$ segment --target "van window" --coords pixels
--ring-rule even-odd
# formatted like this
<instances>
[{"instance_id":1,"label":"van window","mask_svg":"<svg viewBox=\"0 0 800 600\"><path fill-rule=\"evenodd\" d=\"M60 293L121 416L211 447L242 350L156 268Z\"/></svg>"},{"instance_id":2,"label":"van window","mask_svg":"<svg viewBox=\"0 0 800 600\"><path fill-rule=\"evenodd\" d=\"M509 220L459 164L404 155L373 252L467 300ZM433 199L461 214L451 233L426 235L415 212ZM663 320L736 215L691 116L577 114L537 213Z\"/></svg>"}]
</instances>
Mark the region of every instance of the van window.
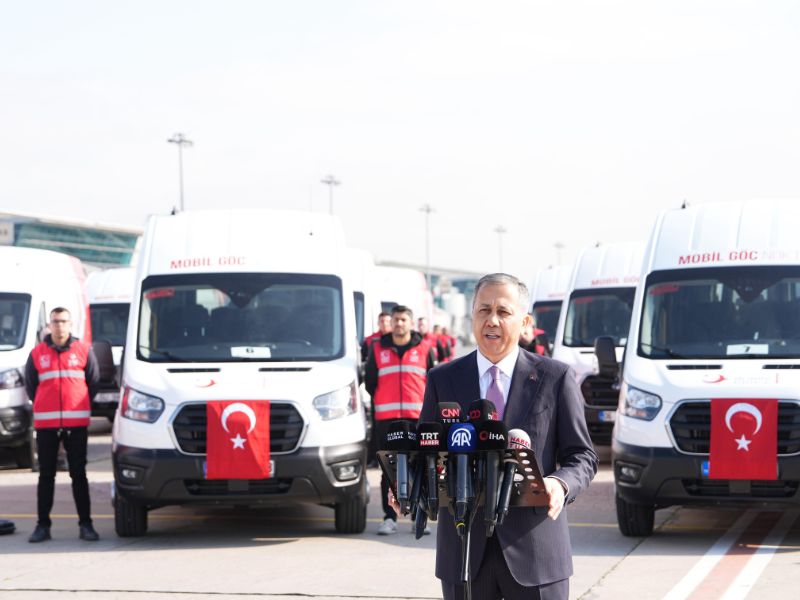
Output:
<instances>
[{"instance_id":1,"label":"van window","mask_svg":"<svg viewBox=\"0 0 800 600\"><path fill-rule=\"evenodd\" d=\"M800 266L770 266L766 267L733 267L653 272L646 281L638 351L639 355L656 359L705 358L796 358L800 356Z\"/></svg>"},{"instance_id":2,"label":"van window","mask_svg":"<svg viewBox=\"0 0 800 600\"><path fill-rule=\"evenodd\" d=\"M130 305L125 303L109 303L107 304L92 304L90 307L90 313L92 334L93 340L106 340L110 342L112 346L123 346L125 342Z\"/></svg>"},{"instance_id":3,"label":"van window","mask_svg":"<svg viewBox=\"0 0 800 600\"><path fill-rule=\"evenodd\" d=\"M137 355L143 360L154 362L285 361L330 360L344 355L344 345L341 279L327 275L243 273L215 274L152 276L143 281L139 318Z\"/></svg>"},{"instance_id":4,"label":"van window","mask_svg":"<svg viewBox=\"0 0 800 600\"><path fill-rule=\"evenodd\" d=\"M562 301L546 301L534 303L532 312L535 321L536 327L545 331L550 341L555 339L556 331L562 305Z\"/></svg>"},{"instance_id":5,"label":"van window","mask_svg":"<svg viewBox=\"0 0 800 600\"><path fill-rule=\"evenodd\" d=\"M357 337L359 343L363 343L365 336L364 326L365 314L365 298L363 293L357 291L353 293L355 310Z\"/></svg>"},{"instance_id":6,"label":"van window","mask_svg":"<svg viewBox=\"0 0 800 600\"><path fill-rule=\"evenodd\" d=\"M607 288L592 290L576 290L570 296L567 313L563 344L570 347L593 347L596 338L602 336L611 336L617 346L625 346L629 331L635 288L627 287L625 288Z\"/></svg>"},{"instance_id":7,"label":"van window","mask_svg":"<svg viewBox=\"0 0 800 600\"><path fill-rule=\"evenodd\" d=\"M25 341L28 317L32 297L28 294L0 293L0 351L16 350L22 347Z\"/></svg>"}]
</instances>

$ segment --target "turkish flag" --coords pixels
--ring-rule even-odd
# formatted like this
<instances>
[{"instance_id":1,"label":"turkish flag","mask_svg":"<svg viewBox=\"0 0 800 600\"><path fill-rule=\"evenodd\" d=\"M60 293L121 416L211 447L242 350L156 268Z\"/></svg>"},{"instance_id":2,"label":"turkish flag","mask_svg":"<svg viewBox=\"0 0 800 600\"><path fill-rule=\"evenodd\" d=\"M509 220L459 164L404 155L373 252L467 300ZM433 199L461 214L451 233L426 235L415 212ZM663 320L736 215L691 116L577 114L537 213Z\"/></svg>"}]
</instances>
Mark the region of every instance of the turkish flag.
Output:
<instances>
[{"instance_id":1,"label":"turkish flag","mask_svg":"<svg viewBox=\"0 0 800 600\"><path fill-rule=\"evenodd\" d=\"M270 401L248 401L223 401L207 403L207 442L206 446L207 460L206 479L262 479L270 477Z\"/></svg>"},{"instance_id":2,"label":"turkish flag","mask_svg":"<svg viewBox=\"0 0 800 600\"><path fill-rule=\"evenodd\" d=\"M711 422L709 468L709 479L760 480L777 480L777 439L778 401L774 399L738 399L711 399Z\"/></svg>"}]
</instances>

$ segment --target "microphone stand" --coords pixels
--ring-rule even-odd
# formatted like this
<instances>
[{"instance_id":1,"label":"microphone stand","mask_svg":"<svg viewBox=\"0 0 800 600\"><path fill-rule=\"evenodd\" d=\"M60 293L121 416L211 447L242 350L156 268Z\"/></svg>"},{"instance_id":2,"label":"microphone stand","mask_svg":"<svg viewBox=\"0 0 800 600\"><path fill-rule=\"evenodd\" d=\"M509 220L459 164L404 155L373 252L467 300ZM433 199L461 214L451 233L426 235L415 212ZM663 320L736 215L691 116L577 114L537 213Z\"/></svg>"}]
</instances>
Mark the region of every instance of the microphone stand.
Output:
<instances>
[{"instance_id":1,"label":"microphone stand","mask_svg":"<svg viewBox=\"0 0 800 600\"><path fill-rule=\"evenodd\" d=\"M475 515L474 507L468 508L468 515L466 519L466 531L461 535L462 561L461 579L463 586L463 600L471 600L471 585L470 562L471 538L471 530Z\"/></svg>"}]
</instances>

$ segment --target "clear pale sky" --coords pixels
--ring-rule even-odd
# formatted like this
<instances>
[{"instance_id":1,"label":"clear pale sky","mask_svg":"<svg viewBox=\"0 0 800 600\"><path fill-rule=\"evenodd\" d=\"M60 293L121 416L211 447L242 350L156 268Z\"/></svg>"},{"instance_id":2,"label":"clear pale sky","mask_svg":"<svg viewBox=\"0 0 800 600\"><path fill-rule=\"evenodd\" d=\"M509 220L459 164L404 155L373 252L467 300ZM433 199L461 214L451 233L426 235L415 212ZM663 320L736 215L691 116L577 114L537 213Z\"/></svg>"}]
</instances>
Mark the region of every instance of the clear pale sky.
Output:
<instances>
[{"instance_id":1,"label":"clear pale sky","mask_svg":"<svg viewBox=\"0 0 800 600\"><path fill-rule=\"evenodd\" d=\"M0 20L0 209L142 226L148 214L169 211L178 201L177 148L165 140L180 130L196 143L184 153L186 208L268 207L328 210L327 188L318 181L330 172L343 182L335 191L334 210L344 221L350 244L371 250L378 259L425 263L424 203L432 204L431 264L489 272L499 267L497 225L503 225L503 269L530 279L537 268L556 262L555 242L564 243L563 262L569 262L582 246L600 241L645 239L659 210L681 204L765 197L800 197L800 3L793 1L746 1L478 2L305 0L186 2L8 2Z\"/></svg>"}]
</instances>

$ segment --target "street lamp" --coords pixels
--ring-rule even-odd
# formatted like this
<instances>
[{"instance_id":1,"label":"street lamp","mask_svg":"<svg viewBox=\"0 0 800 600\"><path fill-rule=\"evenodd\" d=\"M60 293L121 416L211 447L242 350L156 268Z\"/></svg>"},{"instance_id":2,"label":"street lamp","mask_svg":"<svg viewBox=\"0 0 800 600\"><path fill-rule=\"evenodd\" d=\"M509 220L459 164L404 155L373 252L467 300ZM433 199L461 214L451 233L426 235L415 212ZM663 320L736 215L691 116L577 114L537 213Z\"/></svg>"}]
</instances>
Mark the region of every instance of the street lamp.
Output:
<instances>
[{"instance_id":1,"label":"street lamp","mask_svg":"<svg viewBox=\"0 0 800 600\"><path fill-rule=\"evenodd\" d=\"M494 230L498 235L499 249L499 264L500 266L499 271L502 272L503 270L503 242L502 237L507 231L502 225L498 225Z\"/></svg>"},{"instance_id":2,"label":"street lamp","mask_svg":"<svg viewBox=\"0 0 800 600\"><path fill-rule=\"evenodd\" d=\"M328 175L320 182L329 186L329 214L333 215L333 187L341 184L342 183L332 175Z\"/></svg>"},{"instance_id":3,"label":"street lamp","mask_svg":"<svg viewBox=\"0 0 800 600\"><path fill-rule=\"evenodd\" d=\"M426 276L428 288L432 292L430 265L430 241L429 222L430 214L436 211L426 202L419 210L425 213L425 242L426 264Z\"/></svg>"},{"instance_id":4,"label":"street lamp","mask_svg":"<svg viewBox=\"0 0 800 600\"><path fill-rule=\"evenodd\" d=\"M554 247L556 251L556 263L559 267L561 264L561 252L564 247L565 247L563 243L559 241L558 241L554 243Z\"/></svg>"},{"instance_id":5,"label":"street lamp","mask_svg":"<svg viewBox=\"0 0 800 600\"><path fill-rule=\"evenodd\" d=\"M193 142L187 138L183 133L175 133L172 138L168 139L167 142L176 144L178 146L179 166L179 179L180 209L183 213L184 207L184 195L183 178L182 155L182 150L184 146L189 147L193 146Z\"/></svg>"}]
</instances>

